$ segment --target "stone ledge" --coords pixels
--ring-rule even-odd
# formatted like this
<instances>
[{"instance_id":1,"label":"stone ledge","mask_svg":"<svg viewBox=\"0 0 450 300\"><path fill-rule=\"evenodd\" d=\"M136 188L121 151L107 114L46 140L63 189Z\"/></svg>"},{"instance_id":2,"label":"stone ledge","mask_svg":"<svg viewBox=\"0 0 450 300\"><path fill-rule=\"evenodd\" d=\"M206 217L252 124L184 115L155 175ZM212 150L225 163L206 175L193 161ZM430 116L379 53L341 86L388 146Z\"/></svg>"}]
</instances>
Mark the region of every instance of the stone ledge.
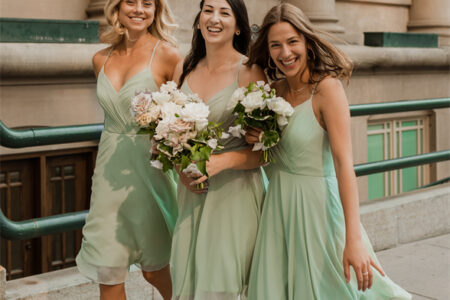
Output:
<instances>
[{"instance_id":1,"label":"stone ledge","mask_svg":"<svg viewBox=\"0 0 450 300\"><path fill-rule=\"evenodd\" d=\"M0 62L1 66L0 73L4 82L17 78L73 77L84 76L94 78L91 61L93 55L100 49L108 46L104 44L45 44L23 43L0 43ZM441 69L448 70L450 66L450 48L427 49L417 48L377 48L362 46L338 45L354 62L356 71L379 69L409 69L413 68L430 69ZM189 45L181 43L180 48L183 54L189 49Z\"/></svg>"},{"instance_id":2,"label":"stone ledge","mask_svg":"<svg viewBox=\"0 0 450 300\"><path fill-rule=\"evenodd\" d=\"M59 299L95 300L99 299L98 285L94 283L80 274L79 274L77 267L70 268L9 281L6 282L6 295L5 300L23 300L27 299L40 300L61 300ZM162 300L162 298L156 290L143 279L140 270L133 266L127 279L126 284L127 299L132 300L148 299L151 300Z\"/></svg>"},{"instance_id":3,"label":"stone ledge","mask_svg":"<svg viewBox=\"0 0 450 300\"><path fill-rule=\"evenodd\" d=\"M361 221L376 251L396 247L400 245L436 236L450 233L450 221L448 217L450 214L450 183L442 186L425 189L408 193L377 202L365 204L360 207Z\"/></svg>"}]
</instances>

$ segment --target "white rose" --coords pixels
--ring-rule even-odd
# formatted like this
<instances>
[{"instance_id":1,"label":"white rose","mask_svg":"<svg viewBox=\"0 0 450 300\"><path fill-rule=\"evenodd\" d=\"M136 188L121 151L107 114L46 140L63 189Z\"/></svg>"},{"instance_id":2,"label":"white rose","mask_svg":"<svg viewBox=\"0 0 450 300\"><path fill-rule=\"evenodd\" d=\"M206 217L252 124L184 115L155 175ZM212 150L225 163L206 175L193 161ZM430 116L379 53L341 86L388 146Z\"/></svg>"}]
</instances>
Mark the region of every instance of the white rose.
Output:
<instances>
[{"instance_id":1,"label":"white rose","mask_svg":"<svg viewBox=\"0 0 450 300\"><path fill-rule=\"evenodd\" d=\"M237 138L241 138L241 136L246 134L245 130L242 129L240 124L238 125L233 127L229 127L229 129L228 131L232 136Z\"/></svg>"},{"instance_id":2,"label":"white rose","mask_svg":"<svg viewBox=\"0 0 450 300\"><path fill-rule=\"evenodd\" d=\"M151 166L157 169L161 169L159 170L163 169L163 164L158 160L153 160L151 161L150 162Z\"/></svg>"},{"instance_id":3,"label":"white rose","mask_svg":"<svg viewBox=\"0 0 450 300\"><path fill-rule=\"evenodd\" d=\"M216 149L218 143L217 139L210 139L207 141L207 145L214 150L215 149Z\"/></svg>"},{"instance_id":4,"label":"white rose","mask_svg":"<svg viewBox=\"0 0 450 300\"><path fill-rule=\"evenodd\" d=\"M165 102L161 107L161 117L164 119L168 119L172 121L175 121L176 117L177 119L176 115L180 115L182 108L181 106L171 102Z\"/></svg>"},{"instance_id":5,"label":"white rose","mask_svg":"<svg viewBox=\"0 0 450 300\"><path fill-rule=\"evenodd\" d=\"M177 104L180 105L185 105L188 100L188 96L187 96L183 93L177 90L176 89L173 93L173 96L172 101Z\"/></svg>"},{"instance_id":6,"label":"white rose","mask_svg":"<svg viewBox=\"0 0 450 300\"><path fill-rule=\"evenodd\" d=\"M268 101L268 105L269 109L282 116L289 117L293 114L294 110L291 105L291 104L286 101L282 98L281 97L277 97L269 100Z\"/></svg>"},{"instance_id":7,"label":"white rose","mask_svg":"<svg viewBox=\"0 0 450 300\"><path fill-rule=\"evenodd\" d=\"M172 93L176 91L177 89L177 84L173 81L169 81L164 84L161 85L160 91L164 93Z\"/></svg>"},{"instance_id":8,"label":"white rose","mask_svg":"<svg viewBox=\"0 0 450 300\"><path fill-rule=\"evenodd\" d=\"M199 94L193 93L195 94L191 94L188 96L188 100L191 102L198 103L203 103L203 100L197 95Z\"/></svg>"},{"instance_id":9,"label":"white rose","mask_svg":"<svg viewBox=\"0 0 450 300\"><path fill-rule=\"evenodd\" d=\"M189 103L181 110L180 115L183 121L188 122L195 122L196 126L196 129L199 131L203 130L208 124L209 108L206 104L202 103Z\"/></svg>"},{"instance_id":10,"label":"white rose","mask_svg":"<svg viewBox=\"0 0 450 300\"><path fill-rule=\"evenodd\" d=\"M164 105L162 104L169 102L171 98L171 95L167 93L159 92L154 92L153 94L152 92L152 97L155 102L160 105Z\"/></svg>"},{"instance_id":11,"label":"white rose","mask_svg":"<svg viewBox=\"0 0 450 300\"><path fill-rule=\"evenodd\" d=\"M241 103L245 108L245 113L249 113L258 108L262 108L261 109L265 106L265 102L263 98L263 94L259 89L258 91L249 93L244 98Z\"/></svg>"},{"instance_id":12,"label":"white rose","mask_svg":"<svg viewBox=\"0 0 450 300\"><path fill-rule=\"evenodd\" d=\"M203 175L197 167L196 164L192 163L186 167L182 172L186 174L187 174L188 177L199 177L203 176Z\"/></svg>"},{"instance_id":13,"label":"white rose","mask_svg":"<svg viewBox=\"0 0 450 300\"><path fill-rule=\"evenodd\" d=\"M164 120L159 121L157 126L155 129L155 133L154 137L156 140L160 140L166 138L168 134L169 130L170 120L166 119L162 119Z\"/></svg>"},{"instance_id":14,"label":"white rose","mask_svg":"<svg viewBox=\"0 0 450 300\"><path fill-rule=\"evenodd\" d=\"M230 137L230 134L229 134L225 132L224 131L221 135L221 139L226 139Z\"/></svg>"},{"instance_id":15,"label":"white rose","mask_svg":"<svg viewBox=\"0 0 450 300\"><path fill-rule=\"evenodd\" d=\"M234 109L238 102L243 100L245 96L245 93L246 89L244 88L239 88L235 90L230 100L227 105L227 109L230 110L230 109Z\"/></svg>"},{"instance_id":16,"label":"white rose","mask_svg":"<svg viewBox=\"0 0 450 300\"><path fill-rule=\"evenodd\" d=\"M278 124L281 129L285 127L288 123L288 121L287 117L279 115L277 118L277 122Z\"/></svg>"},{"instance_id":17,"label":"white rose","mask_svg":"<svg viewBox=\"0 0 450 300\"><path fill-rule=\"evenodd\" d=\"M177 133L182 133L190 130L193 129L193 123L191 122L186 122L181 119L176 119L175 122L170 123L169 125L169 129L174 132Z\"/></svg>"},{"instance_id":18,"label":"white rose","mask_svg":"<svg viewBox=\"0 0 450 300\"><path fill-rule=\"evenodd\" d=\"M255 143L252 149L252 151L257 151L261 150L264 151L268 149L264 146L264 144L260 142L256 143Z\"/></svg>"}]
</instances>

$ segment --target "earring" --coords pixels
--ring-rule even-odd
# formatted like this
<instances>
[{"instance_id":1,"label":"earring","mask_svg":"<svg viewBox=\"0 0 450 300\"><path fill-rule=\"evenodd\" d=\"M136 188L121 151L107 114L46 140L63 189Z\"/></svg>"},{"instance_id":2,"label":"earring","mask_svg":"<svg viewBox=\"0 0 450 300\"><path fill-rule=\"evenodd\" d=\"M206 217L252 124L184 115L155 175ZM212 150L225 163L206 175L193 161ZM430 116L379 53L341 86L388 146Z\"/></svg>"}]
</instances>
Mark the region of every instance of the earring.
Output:
<instances>
[{"instance_id":1,"label":"earring","mask_svg":"<svg viewBox=\"0 0 450 300\"><path fill-rule=\"evenodd\" d=\"M236 33L237 36L239 36L241 32L239 31L241 30L237 30Z\"/></svg>"},{"instance_id":2,"label":"earring","mask_svg":"<svg viewBox=\"0 0 450 300\"><path fill-rule=\"evenodd\" d=\"M275 66L276 67L272 66L271 67L271 62L272 60L270 56L269 55L268 62L268 67L271 69L275 70L278 68Z\"/></svg>"},{"instance_id":3,"label":"earring","mask_svg":"<svg viewBox=\"0 0 450 300\"><path fill-rule=\"evenodd\" d=\"M200 26L201 25L197 24L197 29L200 30Z\"/></svg>"}]
</instances>

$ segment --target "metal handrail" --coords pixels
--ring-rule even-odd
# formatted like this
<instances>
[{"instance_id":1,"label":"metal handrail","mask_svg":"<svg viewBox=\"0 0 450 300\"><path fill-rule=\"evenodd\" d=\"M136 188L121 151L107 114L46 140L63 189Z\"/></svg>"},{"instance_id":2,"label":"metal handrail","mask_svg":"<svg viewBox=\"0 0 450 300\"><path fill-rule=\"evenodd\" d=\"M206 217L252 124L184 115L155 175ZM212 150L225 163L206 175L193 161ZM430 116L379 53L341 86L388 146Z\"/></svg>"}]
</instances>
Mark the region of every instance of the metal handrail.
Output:
<instances>
[{"instance_id":1,"label":"metal handrail","mask_svg":"<svg viewBox=\"0 0 450 300\"><path fill-rule=\"evenodd\" d=\"M24 130L14 130L7 127L0 120L0 145L7 147L14 148L95 140L99 138L104 124L98 124L44 128L36 128ZM18 239L22 240L57 233L80 229L84 224L87 211L77 212L46 217L18 222L10 221L0 209L0 237L13 240ZM429 109L450 108L450 97L438 99L416 100L354 105L350 107L351 116L357 116ZM356 175L361 176L398 169L442 161L450 160L450 150L449 150L382 161L354 165Z\"/></svg>"},{"instance_id":2,"label":"metal handrail","mask_svg":"<svg viewBox=\"0 0 450 300\"><path fill-rule=\"evenodd\" d=\"M0 237L10 240L21 240L39 237L45 235L81 229L84 224L88 211L84 211L62 214L34 219L18 222L11 221L5 216L0 209Z\"/></svg>"},{"instance_id":3,"label":"metal handrail","mask_svg":"<svg viewBox=\"0 0 450 300\"><path fill-rule=\"evenodd\" d=\"M450 150L442 151L417 155L398 158L389 160L379 161L361 164L355 165L354 168L356 176L362 176L399 169L425 164L434 163L443 161L450 160Z\"/></svg>"},{"instance_id":4,"label":"metal handrail","mask_svg":"<svg viewBox=\"0 0 450 300\"><path fill-rule=\"evenodd\" d=\"M99 140L103 128L103 124L96 124L67 126L44 128L34 128L22 130L16 130L8 128L0 119L0 145L6 147L13 148L17 148L76 142ZM358 116L380 114L403 112L429 109L450 108L450 98L440 98L436 99L412 100L378 103L351 105L350 110L351 116Z\"/></svg>"},{"instance_id":5,"label":"metal handrail","mask_svg":"<svg viewBox=\"0 0 450 300\"><path fill-rule=\"evenodd\" d=\"M450 98L438 98L434 99L412 100L377 103L364 104L350 105L350 112L352 117L359 116L381 114L404 112L413 111L434 109L445 108L450 108Z\"/></svg>"},{"instance_id":6,"label":"metal handrail","mask_svg":"<svg viewBox=\"0 0 450 300\"><path fill-rule=\"evenodd\" d=\"M104 127L102 124L77 125L45 128L33 128L22 130L16 130L8 128L0 119L0 144L5 147L12 148L21 148L33 146L38 146L87 141L98 140Z\"/></svg>"}]
</instances>

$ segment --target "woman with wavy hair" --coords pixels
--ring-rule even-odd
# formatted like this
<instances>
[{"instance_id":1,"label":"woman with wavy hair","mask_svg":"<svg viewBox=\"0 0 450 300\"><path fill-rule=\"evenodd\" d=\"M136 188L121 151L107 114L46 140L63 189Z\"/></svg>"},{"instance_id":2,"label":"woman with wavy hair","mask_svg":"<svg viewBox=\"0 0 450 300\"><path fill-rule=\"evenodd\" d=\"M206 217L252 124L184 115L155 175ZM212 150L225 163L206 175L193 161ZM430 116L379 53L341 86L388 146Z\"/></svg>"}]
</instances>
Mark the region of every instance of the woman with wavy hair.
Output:
<instances>
[{"instance_id":1,"label":"woman with wavy hair","mask_svg":"<svg viewBox=\"0 0 450 300\"><path fill-rule=\"evenodd\" d=\"M171 263L174 300L211 300L237 300L238 296L245 294L263 198L262 172L258 169L261 153L252 151L243 139L230 137L222 140L224 147L223 152L212 155L207 163L207 170L209 174L209 186L205 189L197 189L195 183L202 181L205 177L193 181L181 173L178 188L179 217L175 227ZM243 65L250 41L250 30L246 7L243 0L205 0L200 2L200 11L195 18L191 52L177 68L175 77L184 93L197 93L210 108L209 120L218 123L226 130L233 124L235 117L227 105L235 89L258 80L266 80L260 67Z\"/></svg>"},{"instance_id":2,"label":"woman with wavy hair","mask_svg":"<svg viewBox=\"0 0 450 300\"><path fill-rule=\"evenodd\" d=\"M92 190L90 210L83 231L82 247L76 259L79 272L100 284L100 299L126 299L124 285L130 265L135 264L139 265L146 280L157 288L165 300L171 298L171 284L169 266L172 234L177 215L176 194L176 176L170 172L165 174L149 165L151 144L147 136L136 134L138 129L130 113L130 101L136 91L145 90L157 91L162 83L172 79L174 70L180 58L175 46L171 31L176 27L172 22L171 13L165 0L109 0L105 7L105 14L110 27L101 37L101 42L110 43L111 47L101 50L93 56L93 65L97 80L97 98L105 113L105 126L101 136L92 183Z\"/></svg>"},{"instance_id":3,"label":"woman with wavy hair","mask_svg":"<svg viewBox=\"0 0 450 300\"><path fill-rule=\"evenodd\" d=\"M283 133L280 142L273 150L275 162L271 167L270 178L255 249L249 285L249 300L298 299L312 300L349 299L411 299L410 295L385 276L373 251L369 240L360 223L358 193L353 165L350 132L350 115L346 95L339 79L349 80L352 70L352 63L346 55L320 36L300 9L292 5L283 3L272 8L265 17L257 39L250 52L248 65L257 64L267 72L278 94L292 104L295 111ZM258 141L259 132L252 130L247 133L246 139L250 144Z\"/></svg>"}]
</instances>

